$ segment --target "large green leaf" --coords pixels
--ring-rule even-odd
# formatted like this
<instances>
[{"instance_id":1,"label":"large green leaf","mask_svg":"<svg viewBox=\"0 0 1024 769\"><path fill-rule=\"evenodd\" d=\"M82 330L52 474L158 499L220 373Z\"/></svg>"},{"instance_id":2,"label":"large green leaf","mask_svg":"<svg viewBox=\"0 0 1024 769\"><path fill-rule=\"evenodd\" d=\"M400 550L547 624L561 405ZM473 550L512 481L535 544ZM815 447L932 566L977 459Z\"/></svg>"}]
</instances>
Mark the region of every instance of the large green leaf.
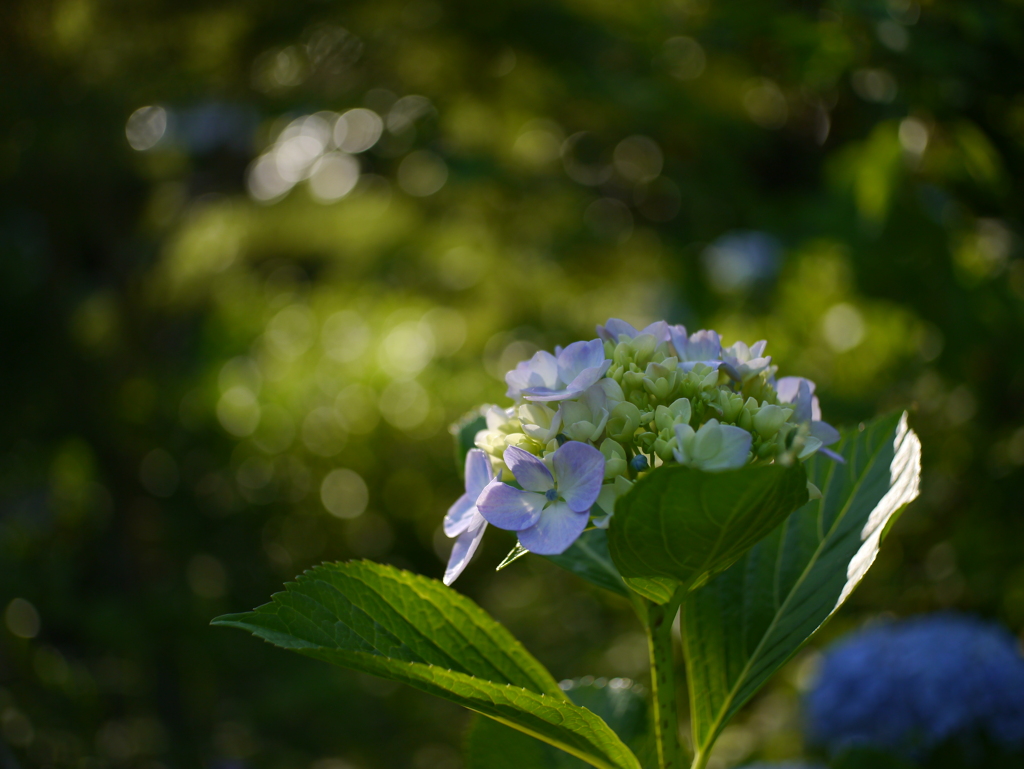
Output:
<instances>
[{"instance_id":1,"label":"large green leaf","mask_svg":"<svg viewBox=\"0 0 1024 769\"><path fill-rule=\"evenodd\" d=\"M652 471L619 500L609 530L609 549L613 560L629 587L657 603L665 603L680 585L688 590L700 584L710 576L726 568L807 500L806 476L802 466L767 465L713 473L682 466L664 467Z\"/></svg>"},{"instance_id":2,"label":"large green leaf","mask_svg":"<svg viewBox=\"0 0 1024 769\"><path fill-rule=\"evenodd\" d=\"M684 604L682 627L690 691L695 745L705 755L729 719L847 598L876 558L882 534L903 508L919 494L920 444L903 413L880 418L861 430L848 431L835 448L846 460L844 465L819 455L807 463L809 477L821 491L824 498L808 502L729 569L692 593Z\"/></svg>"},{"instance_id":3,"label":"large green leaf","mask_svg":"<svg viewBox=\"0 0 1024 769\"><path fill-rule=\"evenodd\" d=\"M584 532L562 555L545 556L550 560L561 567L600 587L628 597L626 586L610 556L608 546L608 539L606 530L595 528Z\"/></svg>"},{"instance_id":4,"label":"large green leaf","mask_svg":"<svg viewBox=\"0 0 1024 769\"><path fill-rule=\"evenodd\" d=\"M586 765L577 758L490 719L477 718L471 726L467 737L465 758L467 769L579 769ZM568 682L567 691L574 703L589 710L603 719L623 741L641 754L647 746L647 704L641 687L626 679L598 679L588 678Z\"/></svg>"},{"instance_id":5,"label":"large green leaf","mask_svg":"<svg viewBox=\"0 0 1024 769\"><path fill-rule=\"evenodd\" d=\"M601 718L571 703L548 672L504 628L470 600L438 582L391 567L367 562L323 564L301 575L270 603L244 614L228 615L214 620L214 624L243 628L270 642L311 657L398 681L450 700L552 744L602 769L640 769L635 757Z\"/></svg>"}]
</instances>

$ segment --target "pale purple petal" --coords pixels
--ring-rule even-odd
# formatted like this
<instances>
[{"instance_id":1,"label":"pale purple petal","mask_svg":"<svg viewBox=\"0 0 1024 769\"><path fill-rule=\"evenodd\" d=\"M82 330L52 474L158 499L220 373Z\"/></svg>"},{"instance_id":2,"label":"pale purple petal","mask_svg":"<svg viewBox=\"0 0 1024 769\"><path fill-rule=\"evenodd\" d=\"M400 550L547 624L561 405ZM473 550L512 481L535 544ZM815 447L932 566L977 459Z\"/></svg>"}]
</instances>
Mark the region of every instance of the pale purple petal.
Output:
<instances>
[{"instance_id":1,"label":"pale purple petal","mask_svg":"<svg viewBox=\"0 0 1024 769\"><path fill-rule=\"evenodd\" d=\"M705 365L713 369L717 369L723 366L728 368L728 364L724 364L715 359L705 360L681 361L678 366L679 369L686 372L692 371L697 365ZM738 375L734 378L739 379Z\"/></svg>"},{"instance_id":2,"label":"pale purple petal","mask_svg":"<svg viewBox=\"0 0 1024 769\"><path fill-rule=\"evenodd\" d=\"M562 445L552 456L559 497L564 500L570 509L577 513L586 513L595 502L601 490L604 474L605 460L601 451L587 444L576 441L569 441Z\"/></svg>"},{"instance_id":3,"label":"pale purple petal","mask_svg":"<svg viewBox=\"0 0 1024 769\"><path fill-rule=\"evenodd\" d=\"M620 336L624 335L631 339L638 335L637 329L627 322L619 319L612 318L603 326L598 325L596 330L599 337L614 344L618 343Z\"/></svg>"},{"instance_id":4,"label":"pale purple petal","mask_svg":"<svg viewBox=\"0 0 1024 769\"><path fill-rule=\"evenodd\" d=\"M545 351L538 351L531 359L519 363L516 368L506 374L505 380L508 385L507 397L516 399L524 389L535 387L555 387L558 383L558 365L556 357Z\"/></svg>"},{"instance_id":5,"label":"pale purple petal","mask_svg":"<svg viewBox=\"0 0 1024 769\"><path fill-rule=\"evenodd\" d=\"M801 377L790 376L779 379L774 385L780 401L784 403L794 403L798 395L800 389L801 383L805 383L812 394L814 393L816 387L815 383L811 380Z\"/></svg>"},{"instance_id":6,"label":"pale purple petal","mask_svg":"<svg viewBox=\"0 0 1024 769\"><path fill-rule=\"evenodd\" d=\"M762 357L767 344L767 340L760 340L750 347L750 358L757 358Z\"/></svg>"},{"instance_id":7,"label":"pale purple petal","mask_svg":"<svg viewBox=\"0 0 1024 769\"><path fill-rule=\"evenodd\" d=\"M776 389L780 402L794 405L796 419L801 422L808 421L821 422L821 412L819 400L814 394L816 385L813 381L800 377L784 377L776 382ZM825 445L835 441L827 441Z\"/></svg>"},{"instance_id":8,"label":"pale purple petal","mask_svg":"<svg viewBox=\"0 0 1024 769\"><path fill-rule=\"evenodd\" d=\"M690 361L718 361L722 351L720 334L713 330L699 330L690 336L685 345L685 351L676 350L681 353L682 359Z\"/></svg>"},{"instance_id":9,"label":"pale purple petal","mask_svg":"<svg viewBox=\"0 0 1024 769\"><path fill-rule=\"evenodd\" d=\"M489 457L483 450L473 449L467 453L465 465L465 492L475 500L486 485L495 477Z\"/></svg>"},{"instance_id":10,"label":"pale purple petal","mask_svg":"<svg viewBox=\"0 0 1024 769\"><path fill-rule=\"evenodd\" d=\"M843 456L832 450L824 447L818 449L817 453L823 455L832 460L840 464L846 464L846 460Z\"/></svg>"},{"instance_id":11,"label":"pale purple petal","mask_svg":"<svg viewBox=\"0 0 1024 769\"><path fill-rule=\"evenodd\" d=\"M503 458L506 464L519 483L525 490L542 494L555 486L554 480L550 471L540 459L526 451L517 447L511 446L504 451Z\"/></svg>"},{"instance_id":12,"label":"pale purple petal","mask_svg":"<svg viewBox=\"0 0 1024 769\"><path fill-rule=\"evenodd\" d=\"M820 421L822 417L821 412L820 403L816 395L812 395L811 404L811 419L814 421Z\"/></svg>"},{"instance_id":13,"label":"pale purple petal","mask_svg":"<svg viewBox=\"0 0 1024 769\"><path fill-rule=\"evenodd\" d=\"M567 390L579 392L585 391L602 378L612 364L612 360L603 360L599 366L585 369L576 376L567 386Z\"/></svg>"},{"instance_id":14,"label":"pale purple petal","mask_svg":"<svg viewBox=\"0 0 1024 769\"><path fill-rule=\"evenodd\" d=\"M687 348L688 340L687 329L682 325L669 326L669 335L672 346L675 349L677 357L681 360L685 360L684 353Z\"/></svg>"},{"instance_id":15,"label":"pale purple petal","mask_svg":"<svg viewBox=\"0 0 1024 769\"><path fill-rule=\"evenodd\" d=\"M812 436L819 439L823 445L830 445L839 441L841 436L836 428L822 421L812 421L810 431Z\"/></svg>"},{"instance_id":16,"label":"pale purple petal","mask_svg":"<svg viewBox=\"0 0 1024 769\"><path fill-rule=\"evenodd\" d=\"M487 526L486 521L481 521L479 526L463 532L454 543L443 579L443 583L450 586L470 562L480 543Z\"/></svg>"},{"instance_id":17,"label":"pale purple petal","mask_svg":"<svg viewBox=\"0 0 1024 769\"><path fill-rule=\"evenodd\" d=\"M741 467L745 464L748 458L752 442L752 437L750 433L738 427L727 425L721 425L719 429L722 435L722 446L715 457L701 464L703 469L713 471L733 469Z\"/></svg>"},{"instance_id":18,"label":"pale purple petal","mask_svg":"<svg viewBox=\"0 0 1024 769\"><path fill-rule=\"evenodd\" d=\"M650 324L642 330L638 332L637 336L647 334L654 336L658 343L670 341L669 327L666 321L657 321Z\"/></svg>"},{"instance_id":19,"label":"pale purple petal","mask_svg":"<svg viewBox=\"0 0 1024 769\"><path fill-rule=\"evenodd\" d=\"M457 536L470 527L475 518L479 516L476 507L476 495L467 494L462 495L449 509L443 521L443 529L446 536L451 537Z\"/></svg>"},{"instance_id":20,"label":"pale purple petal","mask_svg":"<svg viewBox=\"0 0 1024 769\"><path fill-rule=\"evenodd\" d=\"M551 505L545 510L535 525L527 529L518 532L520 544L529 551L542 555L555 555L560 554L570 547L585 529L589 519L588 513L578 513L571 510L568 505L559 502Z\"/></svg>"},{"instance_id":21,"label":"pale purple petal","mask_svg":"<svg viewBox=\"0 0 1024 769\"><path fill-rule=\"evenodd\" d=\"M812 404L814 397L807 380L800 381L796 398L792 402L795 408L794 415L799 422L806 422L812 420Z\"/></svg>"},{"instance_id":22,"label":"pale purple petal","mask_svg":"<svg viewBox=\"0 0 1024 769\"><path fill-rule=\"evenodd\" d=\"M557 360L557 368L559 380L564 384L568 385L585 370L598 367L604 362L604 346L599 338L588 342L580 341L572 343L559 353ZM544 382L546 386L551 386Z\"/></svg>"},{"instance_id":23,"label":"pale purple petal","mask_svg":"<svg viewBox=\"0 0 1024 769\"><path fill-rule=\"evenodd\" d=\"M543 494L520 490L496 480L486 486L477 501L477 508L485 520L501 529L517 531L533 526L538 520L547 501Z\"/></svg>"},{"instance_id":24,"label":"pale purple petal","mask_svg":"<svg viewBox=\"0 0 1024 769\"><path fill-rule=\"evenodd\" d=\"M554 389L541 387L530 388L522 392L522 396L527 400L535 402L552 402L565 400L576 397L582 392L581 388Z\"/></svg>"}]
</instances>

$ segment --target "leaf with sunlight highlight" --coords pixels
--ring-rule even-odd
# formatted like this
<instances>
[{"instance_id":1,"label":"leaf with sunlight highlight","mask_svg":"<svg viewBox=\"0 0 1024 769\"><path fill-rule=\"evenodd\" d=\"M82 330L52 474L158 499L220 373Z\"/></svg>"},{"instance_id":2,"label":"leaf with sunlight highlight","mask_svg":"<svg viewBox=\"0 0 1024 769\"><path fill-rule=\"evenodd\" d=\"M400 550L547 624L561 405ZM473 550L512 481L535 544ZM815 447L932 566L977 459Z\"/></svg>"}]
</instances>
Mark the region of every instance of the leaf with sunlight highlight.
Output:
<instances>
[{"instance_id":1,"label":"leaf with sunlight highlight","mask_svg":"<svg viewBox=\"0 0 1024 769\"><path fill-rule=\"evenodd\" d=\"M835 449L847 462L841 465L819 455L807 462L808 475L824 497L808 502L727 570L690 595L683 607L682 633L691 698L695 749L704 760L727 722L844 602L875 560L884 531L919 493L921 446L904 413L878 418L861 430L846 431Z\"/></svg>"}]
</instances>

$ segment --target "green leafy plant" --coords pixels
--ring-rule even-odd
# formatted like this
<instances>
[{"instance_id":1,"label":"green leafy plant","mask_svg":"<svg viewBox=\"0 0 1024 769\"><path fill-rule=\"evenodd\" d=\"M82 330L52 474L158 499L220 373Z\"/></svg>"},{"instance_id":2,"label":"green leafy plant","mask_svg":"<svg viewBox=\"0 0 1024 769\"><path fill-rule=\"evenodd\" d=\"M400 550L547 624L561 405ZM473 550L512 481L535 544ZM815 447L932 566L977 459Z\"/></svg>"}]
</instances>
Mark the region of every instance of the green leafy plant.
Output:
<instances>
[{"instance_id":1,"label":"green leafy plant","mask_svg":"<svg viewBox=\"0 0 1024 769\"><path fill-rule=\"evenodd\" d=\"M534 391L589 403L557 411L527 403L517 417L516 432L507 428L511 415L465 420L456 431L457 458L467 461L467 494L452 507L445 530L459 538L452 561L461 572L488 523L517 522L520 543L501 567L527 554L524 539L552 561L597 586L629 597L646 632L651 670L649 719L637 687L623 680L560 684L500 625L475 604L443 583L387 566L364 562L323 564L303 574L265 605L251 612L220 617L213 624L242 628L284 649L409 685L460 704L480 715L467 741L469 767L534 766L561 769L582 764L609 769L705 767L717 738L728 721L845 601L875 559L884 533L919 490L920 444L903 413L886 416L828 439L833 448L826 457L813 435L831 435L816 418L807 384L790 409L775 391L771 374L736 370L756 364L750 355L724 360L718 371L698 362L684 378L674 374L685 339L652 365L662 378L645 383L607 365L580 393L571 393L573 373ZM694 754L687 760L680 745L672 625L679 612L690 699ZM663 346L636 333L604 348L612 362ZM600 397L623 395L610 405L588 394L608 369L616 386L605 385ZM616 375L647 393L643 398L617 389ZM490 459L473 445L493 447L496 432L506 436ZM582 522L594 522L565 543L564 530ZM552 433L547 449L536 436Z\"/></svg>"}]
</instances>

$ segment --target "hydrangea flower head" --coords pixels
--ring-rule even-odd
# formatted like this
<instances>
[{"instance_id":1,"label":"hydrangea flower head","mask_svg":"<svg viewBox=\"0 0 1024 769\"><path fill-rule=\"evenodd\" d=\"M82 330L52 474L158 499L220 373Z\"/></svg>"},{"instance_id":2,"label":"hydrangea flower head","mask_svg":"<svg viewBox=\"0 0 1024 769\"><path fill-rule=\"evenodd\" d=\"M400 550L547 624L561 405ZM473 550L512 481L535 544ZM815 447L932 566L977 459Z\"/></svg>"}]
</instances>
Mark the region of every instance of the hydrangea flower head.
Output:
<instances>
[{"instance_id":1,"label":"hydrangea flower head","mask_svg":"<svg viewBox=\"0 0 1024 769\"><path fill-rule=\"evenodd\" d=\"M815 686L804 701L810 739L834 755L854 746L889 751L908 758L924 758L932 749L956 741L969 751L979 736L1010 752L1024 750L1024 661L1015 637L1001 627L965 616L940 613L870 628L842 641L826 654Z\"/></svg>"},{"instance_id":2,"label":"hydrangea flower head","mask_svg":"<svg viewBox=\"0 0 1024 769\"><path fill-rule=\"evenodd\" d=\"M535 354L505 375L512 407L487 407L485 428L475 436L475 445L488 459L494 479L471 487L467 470L467 495L459 504L482 518L450 516L452 520L475 522L456 532L454 523L446 525L446 532L459 537L449 573L456 576L475 549L483 530L478 520L518 533L522 547L541 554L563 553L588 526L607 527L617 501L638 478L667 464L687 465L712 473L754 464L798 462L838 439L838 433L823 421L813 383L793 376L778 380L764 341L749 346L739 340L726 347L716 330L689 331L660 320L641 328L615 318L596 328L598 338Z\"/></svg>"}]
</instances>

